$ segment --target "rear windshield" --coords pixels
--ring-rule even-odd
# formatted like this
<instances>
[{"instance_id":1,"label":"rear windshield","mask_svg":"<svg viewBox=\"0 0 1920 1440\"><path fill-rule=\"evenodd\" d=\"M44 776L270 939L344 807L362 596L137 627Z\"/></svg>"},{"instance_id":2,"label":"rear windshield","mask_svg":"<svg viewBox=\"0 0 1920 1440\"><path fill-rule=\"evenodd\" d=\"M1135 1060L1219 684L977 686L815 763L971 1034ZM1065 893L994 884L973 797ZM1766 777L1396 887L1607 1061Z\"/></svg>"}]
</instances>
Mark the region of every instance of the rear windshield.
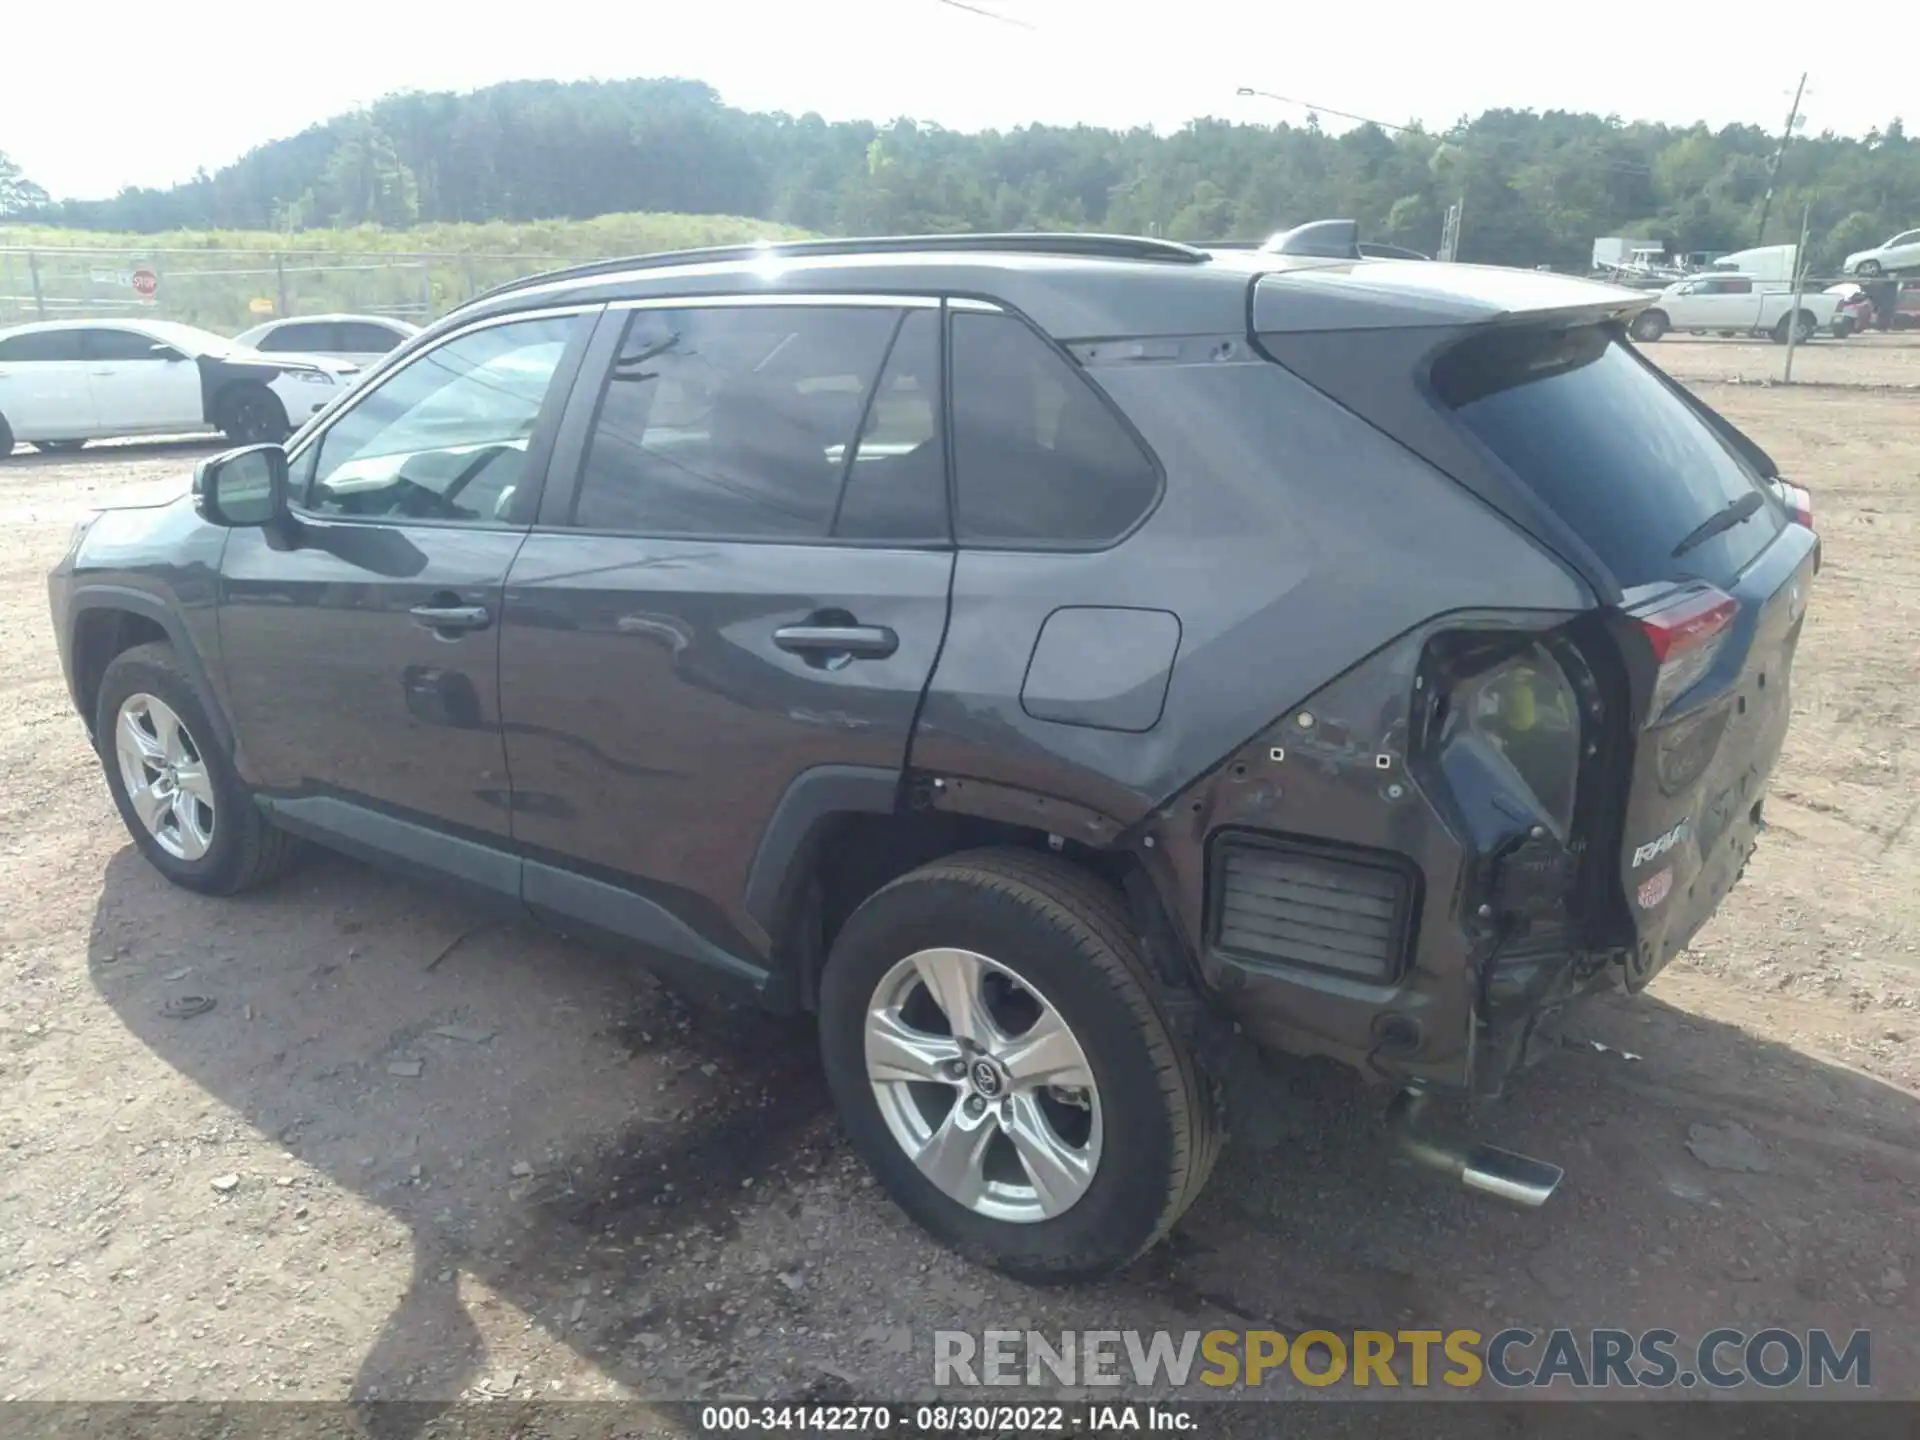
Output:
<instances>
[{"instance_id":1,"label":"rear windshield","mask_svg":"<svg viewBox=\"0 0 1920 1440\"><path fill-rule=\"evenodd\" d=\"M1721 582L1739 574L1785 524L1776 506L1766 502L1730 528L1677 550L1707 522L1761 487L1757 476L1699 416L1610 331L1597 326L1567 330L1507 330L1475 336L1440 357L1433 370L1435 389L1473 433L1548 504L1609 567L1623 589L1689 575Z\"/></svg>"}]
</instances>

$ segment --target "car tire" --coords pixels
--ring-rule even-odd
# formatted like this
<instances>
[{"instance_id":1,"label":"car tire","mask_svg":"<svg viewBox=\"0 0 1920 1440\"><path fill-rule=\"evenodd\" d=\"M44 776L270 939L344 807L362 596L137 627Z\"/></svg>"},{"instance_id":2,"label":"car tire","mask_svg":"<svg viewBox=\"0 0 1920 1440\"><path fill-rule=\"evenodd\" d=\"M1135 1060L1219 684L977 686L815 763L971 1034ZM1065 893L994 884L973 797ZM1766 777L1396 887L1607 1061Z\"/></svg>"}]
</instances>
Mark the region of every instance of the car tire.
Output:
<instances>
[{"instance_id":1,"label":"car tire","mask_svg":"<svg viewBox=\"0 0 1920 1440\"><path fill-rule=\"evenodd\" d=\"M113 659L102 676L93 732L113 799L132 838L147 860L176 885L208 894L228 895L262 885L286 870L300 852L297 839L273 827L254 802L228 754L222 749L202 698L171 645L161 642L133 647Z\"/></svg>"},{"instance_id":2,"label":"car tire","mask_svg":"<svg viewBox=\"0 0 1920 1440\"><path fill-rule=\"evenodd\" d=\"M44 454L55 455L76 453L83 449L88 442L83 439L75 440L41 440L33 442L36 450Z\"/></svg>"},{"instance_id":3,"label":"car tire","mask_svg":"<svg viewBox=\"0 0 1920 1440\"><path fill-rule=\"evenodd\" d=\"M1855 268L1855 274L1866 277L1879 277L1882 272L1882 266L1877 260L1867 259L1861 261Z\"/></svg>"},{"instance_id":4,"label":"car tire","mask_svg":"<svg viewBox=\"0 0 1920 1440\"><path fill-rule=\"evenodd\" d=\"M9 458L14 448L14 435L4 415L0 415L0 461Z\"/></svg>"},{"instance_id":5,"label":"car tire","mask_svg":"<svg viewBox=\"0 0 1920 1440\"><path fill-rule=\"evenodd\" d=\"M1054 1282L1095 1277L1122 1266L1164 1237L1201 1190L1217 1156L1222 1129L1216 1094L1171 1023L1120 896L1100 879L1057 857L1012 849L961 853L923 866L876 892L855 911L836 938L820 984L819 1023L826 1076L853 1146L899 1206L936 1239L965 1256L1024 1280ZM982 1042L977 1049L957 1043L946 1005L934 1003L935 985L977 1016L962 1027ZM910 1057L876 1082L870 1052ZM1034 1061L1040 1026L1047 1026L1049 1065ZM967 1159L965 1166L941 1167L950 1154ZM925 1068L939 1077L906 1079Z\"/></svg>"},{"instance_id":6,"label":"car tire","mask_svg":"<svg viewBox=\"0 0 1920 1440\"><path fill-rule=\"evenodd\" d=\"M1669 320L1665 312L1657 309L1642 311L1633 321L1630 328L1631 338L1642 343L1659 341L1669 330Z\"/></svg>"},{"instance_id":7,"label":"car tire","mask_svg":"<svg viewBox=\"0 0 1920 1440\"><path fill-rule=\"evenodd\" d=\"M277 443L286 439L292 430L280 399L265 386L254 382L243 382L231 386L220 394L215 415L216 424L227 438L237 444Z\"/></svg>"},{"instance_id":8,"label":"car tire","mask_svg":"<svg viewBox=\"0 0 1920 1440\"><path fill-rule=\"evenodd\" d=\"M1807 344L1817 332L1818 323L1810 311L1800 310L1783 317L1772 330L1771 338L1775 344L1788 344L1791 327L1795 327L1791 333L1795 344Z\"/></svg>"}]
</instances>

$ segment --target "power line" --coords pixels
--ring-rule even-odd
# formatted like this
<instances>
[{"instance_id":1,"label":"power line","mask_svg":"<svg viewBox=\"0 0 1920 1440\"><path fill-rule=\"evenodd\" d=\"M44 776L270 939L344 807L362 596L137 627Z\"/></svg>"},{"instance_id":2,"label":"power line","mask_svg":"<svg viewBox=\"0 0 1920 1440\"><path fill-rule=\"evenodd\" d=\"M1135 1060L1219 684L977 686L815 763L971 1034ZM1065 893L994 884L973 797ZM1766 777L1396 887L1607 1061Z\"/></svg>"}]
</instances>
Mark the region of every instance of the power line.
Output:
<instances>
[{"instance_id":1,"label":"power line","mask_svg":"<svg viewBox=\"0 0 1920 1440\"><path fill-rule=\"evenodd\" d=\"M1496 150L1525 143L1511 137L1480 137L1462 136L1458 142L1450 142L1447 135L1416 125L1397 124L1242 85L1236 92L1239 96L1263 98L1321 114L1329 114L1394 133L1424 135L1443 143L1464 143L1470 139ZM1650 175L1653 169L1646 163L1609 158L1601 159L1605 168L1624 174Z\"/></svg>"},{"instance_id":2,"label":"power line","mask_svg":"<svg viewBox=\"0 0 1920 1440\"><path fill-rule=\"evenodd\" d=\"M1032 31L1039 28L1027 21L968 3L964 0L935 0L935 2L961 11Z\"/></svg>"}]
</instances>

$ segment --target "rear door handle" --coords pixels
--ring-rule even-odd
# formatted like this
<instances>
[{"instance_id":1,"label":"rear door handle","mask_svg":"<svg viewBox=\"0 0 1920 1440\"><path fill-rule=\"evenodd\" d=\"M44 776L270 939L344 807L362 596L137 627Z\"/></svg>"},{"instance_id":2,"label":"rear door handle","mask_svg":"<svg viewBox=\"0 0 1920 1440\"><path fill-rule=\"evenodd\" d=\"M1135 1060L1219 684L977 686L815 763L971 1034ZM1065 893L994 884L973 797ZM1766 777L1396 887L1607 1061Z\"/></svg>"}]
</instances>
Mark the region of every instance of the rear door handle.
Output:
<instances>
[{"instance_id":1,"label":"rear door handle","mask_svg":"<svg viewBox=\"0 0 1920 1440\"><path fill-rule=\"evenodd\" d=\"M485 605L451 605L424 605L413 607L409 612L416 622L439 633L479 630L487 627L492 619Z\"/></svg>"},{"instance_id":2,"label":"rear door handle","mask_svg":"<svg viewBox=\"0 0 1920 1440\"><path fill-rule=\"evenodd\" d=\"M821 663L834 656L868 659L887 658L898 650L898 636L892 628L881 626L851 625L801 625L783 626L774 632L773 641L779 648L808 658L811 663Z\"/></svg>"}]
</instances>

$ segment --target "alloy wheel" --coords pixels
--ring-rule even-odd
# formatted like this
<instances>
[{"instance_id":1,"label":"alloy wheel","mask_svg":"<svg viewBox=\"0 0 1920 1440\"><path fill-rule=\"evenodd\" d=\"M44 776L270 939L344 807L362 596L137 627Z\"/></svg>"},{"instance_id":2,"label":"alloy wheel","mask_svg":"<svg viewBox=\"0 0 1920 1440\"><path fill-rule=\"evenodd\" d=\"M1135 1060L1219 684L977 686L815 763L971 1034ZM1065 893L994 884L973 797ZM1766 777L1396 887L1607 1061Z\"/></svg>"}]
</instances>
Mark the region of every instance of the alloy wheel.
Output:
<instances>
[{"instance_id":1,"label":"alloy wheel","mask_svg":"<svg viewBox=\"0 0 1920 1440\"><path fill-rule=\"evenodd\" d=\"M1066 1212L1085 1195L1099 1169L1103 1119L1099 1092L1084 1049L1060 1013L1034 986L990 958L961 949L929 949L894 964L875 989L865 1022L865 1068L882 1116L890 1132L923 1175L951 1199L981 1216L1018 1223L1045 1221Z\"/></svg>"},{"instance_id":2,"label":"alloy wheel","mask_svg":"<svg viewBox=\"0 0 1920 1440\"><path fill-rule=\"evenodd\" d=\"M159 846L170 855L189 862L202 858L212 844L216 817L212 782L199 745L177 713L165 702L147 693L134 693L121 704L114 728L115 752L130 805Z\"/></svg>"}]
</instances>

